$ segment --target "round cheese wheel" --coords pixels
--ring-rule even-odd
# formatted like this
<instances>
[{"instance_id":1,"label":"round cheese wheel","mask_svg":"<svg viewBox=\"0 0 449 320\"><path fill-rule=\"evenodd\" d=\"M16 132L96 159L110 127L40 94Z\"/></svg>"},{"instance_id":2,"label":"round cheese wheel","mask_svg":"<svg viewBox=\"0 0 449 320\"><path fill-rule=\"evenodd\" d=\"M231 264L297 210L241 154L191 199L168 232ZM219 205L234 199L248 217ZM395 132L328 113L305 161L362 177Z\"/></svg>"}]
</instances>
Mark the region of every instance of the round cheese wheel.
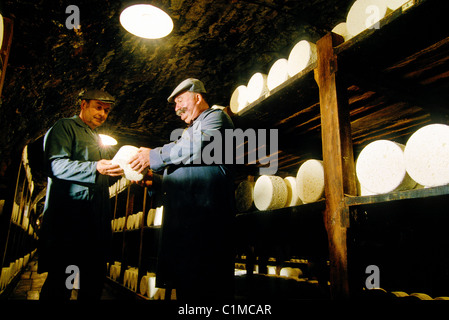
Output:
<instances>
[{"instance_id":1,"label":"round cheese wheel","mask_svg":"<svg viewBox=\"0 0 449 320\"><path fill-rule=\"evenodd\" d=\"M258 210L269 210L276 209L284 207L287 199L287 187L284 181L281 177L275 176L261 175L257 180L254 187L254 201L255 205Z\"/></svg>"},{"instance_id":2,"label":"round cheese wheel","mask_svg":"<svg viewBox=\"0 0 449 320\"><path fill-rule=\"evenodd\" d=\"M248 211L252 208L254 201L254 182L250 181L242 181L237 187L235 192L236 206L238 212L244 212Z\"/></svg>"},{"instance_id":3,"label":"round cheese wheel","mask_svg":"<svg viewBox=\"0 0 449 320\"><path fill-rule=\"evenodd\" d=\"M248 82L247 87L247 98L249 103L251 103L268 93L267 80L267 75L259 72L253 75Z\"/></svg>"},{"instance_id":4,"label":"round cheese wheel","mask_svg":"<svg viewBox=\"0 0 449 320\"><path fill-rule=\"evenodd\" d=\"M392 10L387 7L386 0L356 0L348 12L346 23L348 32L351 36L355 36L365 30L371 28L375 28L377 23L388 14Z\"/></svg>"},{"instance_id":5,"label":"round cheese wheel","mask_svg":"<svg viewBox=\"0 0 449 320\"><path fill-rule=\"evenodd\" d=\"M287 80L288 80L289 76L288 69L288 60L284 58L282 58L275 61L275 62L271 67L268 74L267 81L267 86L270 91L272 90Z\"/></svg>"},{"instance_id":6,"label":"round cheese wheel","mask_svg":"<svg viewBox=\"0 0 449 320\"><path fill-rule=\"evenodd\" d=\"M302 202L300 198L299 197L297 185L296 180L296 178L292 176L284 177L284 181L287 187L287 194L286 207L292 206L296 206L302 204Z\"/></svg>"},{"instance_id":7,"label":"round cheese wheel","mask_svg":"<svg viewBox=\"0 0 449 320\"><path fill-rule=\"evenodd\" d=\"M315 202L323 198L324 194L324 170L323 165L321 160L310 159L304 162L300 167L297 172L296 181L298 190L298 194L303 203L310 203Z\"/></svg>"},{"instance_id":8,"label":"round cheese wheel","mask_svg":"<svg viewBox=\"0 0 449 320\"><path fill-rule=\"evenodd\" d=\"M412 189L417 183L407 174L406 170L403 150L404 146L396 142L385 140L377 140L366 145L358 156L356 163L356 174L362 190L366 190L375 194L382 194L394 191Z\"/></svg>"},{"instance_id":9,"label":"round cheese wheel","mask_svg":"<svg viewBox=\"0 0 449 320\"><path fill-rule=\"evenodd\" d=\"M302 71L311 64L316 61L317 57L316 45L306 40L301 40L293 47L289 55L288 60L288 73L290 77L292 77Z\"/></svg>"},{"instance_id":10,"label":"round cheese wheel","mask_svg":"<svg viewBox=\"0 0 449 320\"><path fill-rule=\"evenodd\" d=\"M148 293L148 288L149 276L147 275L143 275L141 279L139 288L140 292L140 294L146 296Z\"/></svg>"},{"instance_id":11,"label":"round cheese wheel","mask_svg":"<svg viewBox=\"0 0 449 320\"><path fill-rule=\"evenodd\" d=\"M231 110L233 113L237 113L242 110L249 104L248 99L248 90L246 85L240 85L234 90L230 100L230 106Z\"/></svg>"},{"instance_id":12,"label":"round cheese wheel","mask_svg":"<svg viewBox=\"0 0 449 320\"><path fill-rule=\"evenodd\" d=\"M346 22L342 22L338 24L332 29L332 32L339 35L343 37L345 41L349 40L351 37L348 32Z\"/></svg>"},{"instance_id":13,"label":"round cheese wheel","mask_svg":"<svg viewBox=\"0 0 449 320\"><path fill-rule=\"evenodd\" d=\"M152 226L155 218L156 209L155 208L151 208L148 213L147 216L147 226Z\"/></svg>"},{"instance_id":14,"label":"round cheese wheel","mask_svg":"<svg viewBox=\"0 0 449 320\"><path fill-rule=\"evenodd\" d=\"M134 181L138 181L142 180L147 171L146 169L143 173L139 173L136 171L132 170L130 164L128 163L133 156L136 155L139 149L137 147L126 145L120 148L114 157L111 162L114 164L118 164L124 171L124 177L129 180Z\"/></svg>"},{"instance_id":15,"label":"round cheese wheel","mask_svg":"<svg viewBox=\"0 0 449 320\"><path fill-rule=\"evenodd\" d=\"M405 164L408 174L418 183L426 187L431 187L445 185L449 183L449 126L444 124L431 124L421 128L411 135L406 144L404 151Z\"/></svg>"}]
</instances>

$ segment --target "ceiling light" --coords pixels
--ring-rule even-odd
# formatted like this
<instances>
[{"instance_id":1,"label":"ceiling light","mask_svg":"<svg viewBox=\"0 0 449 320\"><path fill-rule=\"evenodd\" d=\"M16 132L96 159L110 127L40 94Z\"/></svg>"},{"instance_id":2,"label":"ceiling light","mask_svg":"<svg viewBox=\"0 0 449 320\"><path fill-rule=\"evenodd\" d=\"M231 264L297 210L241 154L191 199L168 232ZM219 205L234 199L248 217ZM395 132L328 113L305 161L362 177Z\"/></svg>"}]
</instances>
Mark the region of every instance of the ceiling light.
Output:
<instances>
[{"instance_id":1,"label":"ceiling light","mask_svg":"<svg viewBox=\"0 0 449 320\"><path fill-rule=\"evenodd\" d=\"M104 146L108 146L117 145L117 140L113 138L110 136L103 134L99 134L101 141Z\"/></svg>"},{"instance_id":2,"label":"ceiling light","mask_svg":"<svg viewBox=\"0 0 449 320\"><path fill-rule=\"evenodd\" d=\"M155 39L164 37L172 31L173 27L173 22L169 15L160 9L154 6L146 4L138 4L125 8L120 15L120 22L127 31L139 37L150 39Z\"/></svg>"}]
</instances>

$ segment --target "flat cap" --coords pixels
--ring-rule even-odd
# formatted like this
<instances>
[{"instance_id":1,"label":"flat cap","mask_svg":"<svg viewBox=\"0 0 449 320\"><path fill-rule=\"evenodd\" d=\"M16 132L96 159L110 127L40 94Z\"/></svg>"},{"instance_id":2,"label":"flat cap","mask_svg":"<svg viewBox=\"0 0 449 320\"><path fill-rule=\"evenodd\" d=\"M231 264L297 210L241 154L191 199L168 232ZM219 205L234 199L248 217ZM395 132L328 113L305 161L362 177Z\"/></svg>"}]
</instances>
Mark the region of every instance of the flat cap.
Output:
<instances>
[{"instance_id":1,"label":"flat cap","mask_svg":"<svg viewBox=\"0 0 449 320\"><path fill-rule=\"evenodd\" d=\"M205 93L207 92L205 88L203 83L199 80L194 78L188 78L181 82L174 90L168 98L167 101L171 103L172 103L175 97L181 93L187 91L201 93Z\"/></svg>"},{"instance_id":2,"label":"flat cap","mask_svg":"<svg viewBox=\"0 0 449 320\"><path fill-rule=\"evenodd\" d=\"M80 99L83 100L97 100L108 103L113 103L115 102L115 98L105 91L93 89L92 90L88 90L80 94Z\"/></svg>"}]
</instances>

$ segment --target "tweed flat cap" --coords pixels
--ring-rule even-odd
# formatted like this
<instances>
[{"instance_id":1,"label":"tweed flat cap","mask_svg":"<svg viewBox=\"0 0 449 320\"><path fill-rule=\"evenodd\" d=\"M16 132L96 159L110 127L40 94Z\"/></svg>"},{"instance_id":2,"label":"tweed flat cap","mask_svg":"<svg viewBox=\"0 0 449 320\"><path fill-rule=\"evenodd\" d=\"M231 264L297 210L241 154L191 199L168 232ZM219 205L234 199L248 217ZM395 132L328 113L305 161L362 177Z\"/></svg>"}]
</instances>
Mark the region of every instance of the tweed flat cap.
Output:
<instances>
[{"instance_id":1,"label":"tweed flat cap","mask_svg":"<svg viewBox=\"0 0 449 320\"><path fill-rule=\"evenodd\" d=\"M176 87L168 98L167 101L171 103L173 102L175 97L181 93L185 91L195 92L200 93L205 93L207 92L205 88L203 83L199 80L194 78L188 78L183 81Z\"/></svg>"}]
</instances>

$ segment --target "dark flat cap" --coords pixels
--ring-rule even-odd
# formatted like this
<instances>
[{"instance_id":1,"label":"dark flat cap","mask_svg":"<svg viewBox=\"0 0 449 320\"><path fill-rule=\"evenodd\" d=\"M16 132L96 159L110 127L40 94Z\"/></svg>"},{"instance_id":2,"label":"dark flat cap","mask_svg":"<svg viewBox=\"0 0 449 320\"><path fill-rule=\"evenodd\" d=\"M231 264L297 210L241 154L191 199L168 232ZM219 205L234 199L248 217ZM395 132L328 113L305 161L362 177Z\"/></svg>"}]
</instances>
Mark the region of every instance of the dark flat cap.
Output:
<instances>
[{"instance_id":1,"label":"dark flat cap","mask_svg":"<svg viewBox=\"0 0 449 320\"><path fill-rule=\"evenodd\" d=\"M167 101L171 103L172 103L175 97L181 93L187 91L201 93L206 93L206 90L203 83L199 80L194 78L188 78L181 82L174 90L168 98Z\"/></svg>"},{"instance_id":2,"label":"dark flat cap","mask_svg":"<svg viewBox=\"0 0 449 320\"><path fill-rule=\"evenodd\" d=\"M81 100L97 100L108 103L113 103L115 102L115 98L113 97L108 93L104 91L100 90L92 89L93 90L88 90L81 94L80 97Z\"/></svg>"}]
</instances>

